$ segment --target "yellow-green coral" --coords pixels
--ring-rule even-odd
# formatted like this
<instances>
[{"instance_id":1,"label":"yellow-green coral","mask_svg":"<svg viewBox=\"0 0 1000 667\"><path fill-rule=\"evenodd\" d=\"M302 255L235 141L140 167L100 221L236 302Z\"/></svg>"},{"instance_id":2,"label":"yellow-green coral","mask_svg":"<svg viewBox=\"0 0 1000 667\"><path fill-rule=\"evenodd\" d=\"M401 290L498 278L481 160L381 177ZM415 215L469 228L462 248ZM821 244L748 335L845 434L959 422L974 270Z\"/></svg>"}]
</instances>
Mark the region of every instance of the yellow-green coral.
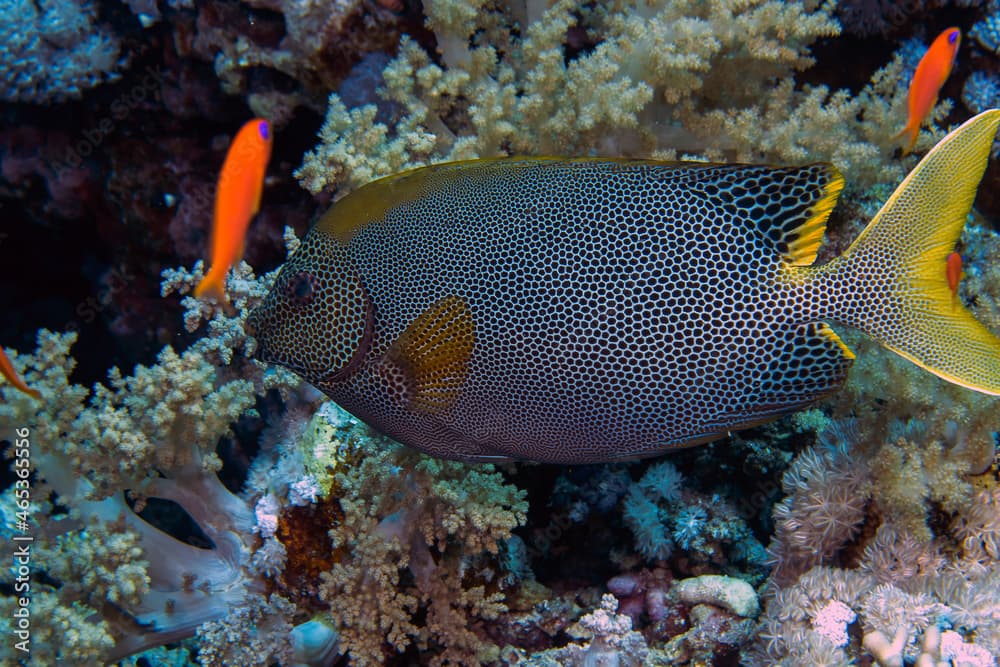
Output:
<instances>
[{"instance_id":1,"label":"yellow-green coral","mask_svg":"<svg viewBox=\"0 0 1000 667\"><path fill-rule=\"evenodd\" d=\"M298 444L298 449L301 456L305 473L312 476L319 489L319 496L324 497L328 494L334 482L334 474L348 464L347 459L351 450L348 432L345 428L350 422L357 426L357 421L332 404L325 404L311 418Z\"/></svg>"},{"instance_id":2,"label":"yellow-green coral","mask_svg":"<svg viewBox=\"0 0 1000 667\"><path fill-rule=\"evenodd\" d=\"M403 39L397 58L386 68L384 96L404 108L402 119L392 128L375 122L375 106L348 110L334 93L331 97L320 145L308 154L296 176L311 193L343 185L352 188L377 177L427 162L506 154L556 154L646 155L718 151L739 137L692 133L686 121L713 108L741 109L755 103L774 79L785 79L811 62L806 46L818 37L836 35L839 29L826 4L764 0L694 2L622 1L596 7L567 0L558 0L541 13L537 3L518 4L507 14L489 4L473 15L450 0L428 3L429 23L443 49L445 67L438 66L413 42ZM595 47L567 59L565 42L569 30L585 31Z\"/></svg>"}]
</instances>

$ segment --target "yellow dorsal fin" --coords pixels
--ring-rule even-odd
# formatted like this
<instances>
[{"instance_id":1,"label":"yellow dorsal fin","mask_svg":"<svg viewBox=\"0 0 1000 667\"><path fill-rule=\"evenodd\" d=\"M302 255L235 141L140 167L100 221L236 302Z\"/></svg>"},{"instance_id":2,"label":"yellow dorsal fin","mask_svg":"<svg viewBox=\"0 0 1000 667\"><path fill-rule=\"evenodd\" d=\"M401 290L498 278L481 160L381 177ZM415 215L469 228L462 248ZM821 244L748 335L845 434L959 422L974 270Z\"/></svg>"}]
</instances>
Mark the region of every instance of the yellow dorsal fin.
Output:
<instances>
[{"instance_id":1,"label":"yellow dorsal fin","mask_svg":"<svg viewBox=\"0 0 1000 667\"><path fill-rule=\"evenodd\" d=\"M711 197L721 202L726 209L742 223L749 225L773 245L786 263L796 266L807 266L814 262L825 233L827 220L836 203L844 184L843 178L833 165L826 163L816 163L799 167L776 167L745 165L736 165L706 171L706 175L718 174L698 185Z\"/></svg>"},{"instance_id":2,"label":"yellow dorsal fin","mask_svg":"<svg viewBox=\"0 0 1000 667\"><path fill-rule=\"evenodd\" d=\"M475 325L471 310L464 299L449 295L437 301L413 321L388 350L383 360L383 375L393 386L389 388L411 409L432 414L440 413L454 404L465 381L475 339Z\"/></svg>"},{"instance_id":3,"label":"yellow dorsal fin","mask_svg":"<svg viewBox=\"0 0 1000 667\"><path fill-rule=\"evenodd\" d=\"M817 164L802 169L815 170L819 187L813 192L818 196L801 216L788 218L785 223L785 229L796 220L801 220L800 224L792 230L787 239L788 251L784 256L788 263L798 266L813 265L824 237L828 219L844 186L844 179L836 168L828 164ZM836 336L831 330L830 335Z\"/></svg>"}]
</instances>

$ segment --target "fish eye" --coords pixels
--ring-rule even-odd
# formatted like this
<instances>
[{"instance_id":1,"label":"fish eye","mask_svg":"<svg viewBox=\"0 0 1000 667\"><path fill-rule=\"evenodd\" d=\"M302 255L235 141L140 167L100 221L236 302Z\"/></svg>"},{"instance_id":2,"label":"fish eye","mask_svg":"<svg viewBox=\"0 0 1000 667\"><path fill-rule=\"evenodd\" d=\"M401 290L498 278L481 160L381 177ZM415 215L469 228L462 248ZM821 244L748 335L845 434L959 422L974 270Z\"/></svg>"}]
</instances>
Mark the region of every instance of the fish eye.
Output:
<instances>
[{"instance_id":1,"label":"fish eye","mask_svg":"<svg viewBox=\"0 0 1000 667\"><path fill-rule=\"evenodd\" d=\"M309 271L299 271L290 279L285 288L287 298L295 305L302 307L309 305L315 296L317 286L315 277Z\"/></svg>"},{"instance_id":2,"label":"fish eye","mask_svg":"<svg viewBox=\"0 0 1000 667\"><path fill-rule=\"evenodd\" d=\"M268 121L261 121L258 125L259 132L261 136L265 141L269 139L270 135L270 130Z\"/></svg>"},{"instance_id":3,"label":"fish eye","mask_svg":"<svg viewBox=\"0 0 1000 667\"><path fill-rule=\"evenodd\" d=\"M954 44L957 40L959 35L959 31L955 30L949 34L948 39L949 43Z\"/></svg>"}]
</instances>

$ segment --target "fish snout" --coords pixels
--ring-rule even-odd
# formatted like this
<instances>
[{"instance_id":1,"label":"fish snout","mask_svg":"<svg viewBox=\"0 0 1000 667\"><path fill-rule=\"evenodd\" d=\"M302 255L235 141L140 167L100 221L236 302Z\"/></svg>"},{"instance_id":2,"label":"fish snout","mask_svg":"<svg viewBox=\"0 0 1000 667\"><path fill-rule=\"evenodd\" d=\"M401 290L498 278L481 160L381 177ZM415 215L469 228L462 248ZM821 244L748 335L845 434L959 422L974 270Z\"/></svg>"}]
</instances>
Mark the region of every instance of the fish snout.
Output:
<instances>
[{"instance_id":1,"label":"fish snout","mask_svg":"<svg viewBox=\"0 0 1000 667\"><path fill-rule=\"evenodd\" d=\"M260 316L258 310L254 309L247 317L244 323L244 331L247 336L254 338L256 344L253 354L253 358L263 362L270 362L270 357L268 350L266 331L262 331L262 325Z\"/></svg>"}]
</instances>

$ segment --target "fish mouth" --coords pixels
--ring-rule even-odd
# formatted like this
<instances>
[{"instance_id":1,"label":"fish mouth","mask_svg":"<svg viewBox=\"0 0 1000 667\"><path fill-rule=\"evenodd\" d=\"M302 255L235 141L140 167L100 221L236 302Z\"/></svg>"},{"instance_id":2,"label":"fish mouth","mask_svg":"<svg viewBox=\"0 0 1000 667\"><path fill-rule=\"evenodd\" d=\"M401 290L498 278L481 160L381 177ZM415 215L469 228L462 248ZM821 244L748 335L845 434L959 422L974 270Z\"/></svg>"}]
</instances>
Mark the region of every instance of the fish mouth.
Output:
<instances>
[{"instance_id":1,"label":"fish mouth","mask_svg":"<svg viewBox=\"0 0 1000 667\"><path fill-rule=\"evenodd\" d=\"M307 367L288 358L278 350L272 350L265 338L258 331L258 335L254 337L256 344L255 348L252 354L252 358L263 363L282 367L287 369L304 379L308 379L313 375Z\"/></svg>"},{"instance_id":2,"label":"fish mouth","mask_svg":"<svg viewBox=\"0 0 1000 667\"><path fill-rule=\"evenodd\" d=\"M278 349L272 349L268 328L262 322L262 318L257 308L249 314L244 322L244 331L247 337L253 338L255 344L252 358L263 363L281 366L288 369L302 377L308 377L309 369L289 359Z\"/></svg>"},{"instance_id":3,"label":"fish mouth","mask_svg":"<svg viewBox=\"0 0 1000 667\"><path fill-rule=\"evenodd\" d=\"M261 331L260 318L255 308L245 319L243 325L245 335L250 338L254 339L255 344L252 358L268 363L273 363L272 355L268 354L266 341Z\"/></svg>"}]
</instances>

